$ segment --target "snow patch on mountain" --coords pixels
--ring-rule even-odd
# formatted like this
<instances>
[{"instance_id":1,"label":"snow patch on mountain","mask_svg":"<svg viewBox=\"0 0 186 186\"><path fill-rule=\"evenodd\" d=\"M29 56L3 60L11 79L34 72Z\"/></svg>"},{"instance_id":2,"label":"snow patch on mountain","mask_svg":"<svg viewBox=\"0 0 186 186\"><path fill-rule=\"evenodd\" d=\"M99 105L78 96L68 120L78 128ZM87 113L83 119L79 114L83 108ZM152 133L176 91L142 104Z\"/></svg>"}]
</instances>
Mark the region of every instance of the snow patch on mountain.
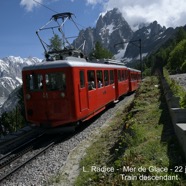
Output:
<instances>
[{"instance_id":1,"label":"snow patch on mountain","mask_svg":"<svg viewBox=\"0 0 186 186\"><path fill-rule=\"evenodd\" d=\"M116 52L118 53L114 55L114 58L117 60L121 60L125 54L128 44L127 42L124 46L124 49L120 49Z\"/></svg>"},{"instance_id":2,"label":"snow patch on mountain","mask_svg":"<svg viewBox=\"0 0 186 186\"><path fill-rule=\"evenodd\" d=\"M107 13L100 14L100 15L97 21L96 26L95 28L88 27L87 29L83 30L81 30L79 35L78 38L74 41L73 45L76 46L80 46L82 42L83 43L84 39L86 39L86 43L84 51L87 56L92 50L95 46L95 43L98 41L102 44L104 48L106 48L114 54L114 55L119 56L119 52L121 54L125 47L125 44L121 45L120 46L120 51L116 50L116 48L114 48L114 44L119 43L122 41L128 41L132 38L133 32L130 27L126 21L122 16L121 12L118 9L114 8L115 9L105 12Z\"/></svg>"},{"instance_id":3,"label":"snow patch on mountain","mask_svg":"<svg viewBox=\"0 0 186 186\"><path fill-rule=\"evenodd\" d=\"M24 58L12 56L9 56L2 59L0 59L0 104L2 107L3 102L7 99L10 93L22 84L22 76L21 72L23 67L26 66L36 64L41 62L42 60L35 57Z\"/></svg>"}]
</instances>

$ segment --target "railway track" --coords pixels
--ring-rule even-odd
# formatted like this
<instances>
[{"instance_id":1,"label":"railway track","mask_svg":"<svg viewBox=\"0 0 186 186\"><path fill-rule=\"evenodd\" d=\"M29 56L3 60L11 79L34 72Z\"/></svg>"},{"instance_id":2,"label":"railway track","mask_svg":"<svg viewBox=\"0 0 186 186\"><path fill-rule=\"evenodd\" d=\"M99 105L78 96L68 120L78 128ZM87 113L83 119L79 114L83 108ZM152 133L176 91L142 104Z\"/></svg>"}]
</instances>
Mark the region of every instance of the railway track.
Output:
<instances>
[{"instance_id":1,"label":"railway track","mask_svg":"<svg viewBox=\"0 0 186 186\"><path fill-rule=\"evenodd\" d=\"M24 144L19 147L16 148L10 152L6 154L2 157L0 159L0 183L7 178L30 162L35 159L40 155L52 147L57 143L62 142L69 139L73 136L75 136L82 131L89 125L85 125L83 126L79 126L76 132L74 133L60 135L62 134L60 134L52 138L48 141L48 137L52 135L45 135L44 133L37 137ZM32 154L27 157L26 157L28 153ZM24 159L24 161L21 160L21 161L18 159Z\"/></svg>"},{"instance_id":2,"label":"railway track","mask_svg":"<svg viewBox=\"0 0 186 186\"><path fill-rule=\"evenodd\" d=\"M11 151L7 153L1 157L0 158L0 169L7 165L9 163L10 163L21 156L22 155L31 150L32 148L33 150L33 143L38 140L38 138L42 137L45 134L43 133L38 136L19 146L15 148Z\"/></svg>"},{"instance_id":3,"label":"railway track","mask_svg":"<svg viewBox=\"0 0 186 186\"><path fill-rule=\"evenodd\" d=\"M36 137L41 135L45 133L47 131L43 129L32 128L34 129L29 129L29 131L24 131L26 130L22 129L21 130L6 136L5 137L0 139L0 159L4 154L8 154L9 153L14 149L18 148L24 143L26 144L28 142L32 139L36 138Z\"/></svg>"},{"instance_id":4,"label":"railway track","mask_svg":"<svg viewBox=\"0 0 186 186\"><path fill-rule=\"evenodd\" d=\"M29 143L25 144L20 147L15 149L11 152L7 154L0 158L0 182L1 182L14 173L34 159L51 147L58 141L61 136L60 137L58 136L51 139L41 148L38 148L38 144L42 145L43 146L43 141L46 141L46 136L41 135L41 136L31 140ZM21 159L23 159L20 162L19 158L22 157Z\"/></svg>"},{"instance_id":5,"label":"railway track","mask_svg":"<svg viewBox=\"0 0 186 186\"><path fill-rule=\"evenodd\" d=\"M17 146L12 150L5 154L1 156L0 157L0 183L7 178L33 160L50 148L56 143L62 140L63 141L64 141L70 138L75 135L76 135L76 131L74 134L68 135L63 135L63 137L60 135L56 137L56 136L51 139L48 142L48 137L50 136L45 135L45 132L48 130L43 130L41 131L40 131L39 135L22 144L19 146L15 145ZM82 130L84 130L80 126L77 132L78 133ZM19 159L24 159L23 161Z\"/></svg>"},{"instance_id":6,"label":"railway track","mask_svg":"<svg viewBox=\"0 0 186 186\"><path fill-rule=\"evenodd\" d=\"M130 101L129 100L133 99L134 95L127 96L117 104L114 106L112 106L90 120L87 121L80 125L75 133L71 134L62 134L57 141L42 153L37 156L37 158L33 158L33 160L30 160L30 163L27 163L17 170L10 176L5 178L2 180L1 178L11 170L9 169L13 170L13 164L6 166L8 171L0 169L0 181L1 180L0 184L9 186L10 185L47 185L50 177L52 177L59 172L61 168L63 168L70 152L80 143L84 140L89 138L95 130L99 130L99 129L111 116L111 115L115 113L117 109L126 104ZM40 144L40 146L35 146L33 152L32 150L18 159L17 161L23 161L18 163L24 163L24 162L35 155L44 145ZM28 155L30 157L24 157Z\"/></svg>"}]
</instances>

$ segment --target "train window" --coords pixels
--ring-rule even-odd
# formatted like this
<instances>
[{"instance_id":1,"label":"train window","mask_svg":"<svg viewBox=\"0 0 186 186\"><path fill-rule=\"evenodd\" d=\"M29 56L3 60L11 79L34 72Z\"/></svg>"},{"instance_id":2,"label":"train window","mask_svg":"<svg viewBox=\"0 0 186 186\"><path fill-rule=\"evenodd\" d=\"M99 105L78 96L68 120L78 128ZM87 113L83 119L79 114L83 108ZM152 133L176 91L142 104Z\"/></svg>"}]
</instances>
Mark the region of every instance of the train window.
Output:
<instances>
[{"instance_id":1,"label":"train window","mask_svg":"<svg viewBox=\"0 0 186 186\"><path fill-rule=\"evenodd\" d=\"M102 70L98 70L96 71L97 77L97 87L99 88L103 87L103 77Z\"/></svg>"},{"instance_id":2,"label":"train window","mask_svg":"<svg viewBox=\"0 0 186 186\"><path fill-rule=\"evenodd\" d=\"M109 85L109 75L108 70L104 70L104 78L105 86Z\"/></svg>"},{"instance_id":3,"label":"train window","mask_svg":"<svg viewBox=\"0 0 186 186\"><path fill-rule=\"evenodd\" d=\"M125 80L125 73L124 72L126 71L122 70L121 73L121 81Z\"/></svg>"},{"instance_id":4,"label":"train window","mask_svg":"<svg viewBox=\"0 0 186 186\"><path fill-rule=\"evenodd\" d=\"M85 86L85 82L84 71L82 70L81 69L79 73L80 79L80 88L84 88Z\"/></svg>"},{"instance_id":5,"label":"train window","mask_svg":"<svg viewBox=\"0 0 186 186\"><path fill-rule=\"evenodd\" d=\"M127 70L125 72L125 79L127 80L129 78L129 74Z\"/></svg>"},{"instance_id":6,"label":"train window","mask_svg":"<svg viewBox=\"0 0 186 186\"><path fill-rule=\"evenodd\" d=\"M124 76L124 80L127 80L127 71L125 69L123 73L125 74L123 74Z\"/></svg>"},{"instance_id":7,"label":"train window","mask_svg":"<svg viewBox=\"0 0 186 186\"><path fill-rule=\"evenodd\" d=\"M133 82L135 79L135 74L132 74L132 78L131 78Z\"/></svg>"},{"instance_id":8,"label":"train window","mask_svg":"<svg viewBox=\"0 0 186 186\"><path fill-rule=\"evenodd\" d=\"M121 73L120 72L122 71L118 70L118 81L121 81Z\"/></svg>"},{"instance_id":9,"label":"train window","mask_svg":"<svg viewBox=\"0 0 186 186\"><path fill-rule=\"evenodd\" d=\"M132 73L131 75L131 79L133 82L134 78L134 75Z\"/></svg>"},{"instance_id":10,"label":"train window","mask_svg":"<svg viewBox=\"0 0 186 186\"><path fill-rule=\"evenodd\" d=\"M87 71L88 83L88 89L90 90L94 90L96 87L95 78L95 74L94 70L89 70Z\"/></svg>"},{"instance_id":11,"label":"train window","mask_svg":"<svg viewBox=\"0 0 186 186\"><path fill-rule=\"evenodd\" d=\"M112 70L110 70L110 84L113 84L114 82L114 71Z\"/></svg>"},{"instance_id":12,"label":"train window","mask_svg":"<svg viewBox=\"0 0 186 186\"><path fill-rule=\"evenodd\" d=\"M43 90L43 76L40 74L30 74L26 76L26 80L27 90L30 91L39 91Z\"/></svg>"},{"instance_id":13,"label":"train window","mask_svg":"<svg viewBox=\"0 0 186 186\"><path fill-rule=\"evenodd\" d=\"M46 86L47 90L53 91L56 90L63 90L63 92L66 88L66 76L65 74L60 72L61 73L50 73L45 75L46 82Z\"/></svg>"}]
</instances>

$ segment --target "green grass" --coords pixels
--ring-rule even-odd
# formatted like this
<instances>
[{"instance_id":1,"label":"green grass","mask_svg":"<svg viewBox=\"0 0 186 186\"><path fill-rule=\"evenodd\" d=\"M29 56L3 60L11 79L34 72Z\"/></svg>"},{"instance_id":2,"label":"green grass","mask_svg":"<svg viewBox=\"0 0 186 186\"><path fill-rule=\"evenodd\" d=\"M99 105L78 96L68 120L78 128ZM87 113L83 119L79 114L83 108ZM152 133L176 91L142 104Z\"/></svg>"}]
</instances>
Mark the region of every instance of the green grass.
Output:
<instances>
[{"instance_id":1,"label":"green grass","mask_svg":"<svg viewBox=\"0 0 186 186\"><path fill-rule=\"evenodd\" d=\"M167 107L160 85L159 80L155 77L148 77L141 85L139 90L137 92L133 103L126 109L117 113L117 114L107 128L103 130L101 136L87 149L86 154L80 163L81 171L75 183L76 186L97 185L101 186L110 185L153 185L163 185L167 186L172 185L186 185L184 173L176 173L173 171L163 172L161 173L149 170L149 166L168 169L174 168L179 165L183 165L184 161L182 157L182 153L179 146L173 131ZM157 177L161 180L149 181L140 180L141 175L150 176L165 176L176 176L174 177L168 177L172 180L162 180L162 177ZM105 166L114 168L114 173L106 172L104 173L91 171L91 166L103 167ZM136 170L132 172L123 172L123 166L133 168ZM128 176L123 179L121 174ZM135 178L138 180L126 180L129 179ZM90 172L84 172L83 169L87 171Z\"/></svg>"}]
</instances>

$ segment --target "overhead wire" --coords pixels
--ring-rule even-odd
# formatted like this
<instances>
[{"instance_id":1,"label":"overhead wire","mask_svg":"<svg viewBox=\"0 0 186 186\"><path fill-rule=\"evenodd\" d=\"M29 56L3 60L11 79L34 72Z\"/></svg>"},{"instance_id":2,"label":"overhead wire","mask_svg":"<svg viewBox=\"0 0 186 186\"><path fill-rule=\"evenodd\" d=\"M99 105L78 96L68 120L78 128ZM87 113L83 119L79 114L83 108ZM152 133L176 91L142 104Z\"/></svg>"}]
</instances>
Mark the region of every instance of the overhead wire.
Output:
<instances>
[{"instance_id":1,"label":"overhead wire","mask_svg":"<svg viewBox=\"0 0 186 186\"><path fill-rule=\"evenodd\" d=\"M42 6L48 9L53 12L58 13L60 13L52 9L41 3L35 0L32 0L36 3L37 3Z\"/></svg>"}]
</instances>

